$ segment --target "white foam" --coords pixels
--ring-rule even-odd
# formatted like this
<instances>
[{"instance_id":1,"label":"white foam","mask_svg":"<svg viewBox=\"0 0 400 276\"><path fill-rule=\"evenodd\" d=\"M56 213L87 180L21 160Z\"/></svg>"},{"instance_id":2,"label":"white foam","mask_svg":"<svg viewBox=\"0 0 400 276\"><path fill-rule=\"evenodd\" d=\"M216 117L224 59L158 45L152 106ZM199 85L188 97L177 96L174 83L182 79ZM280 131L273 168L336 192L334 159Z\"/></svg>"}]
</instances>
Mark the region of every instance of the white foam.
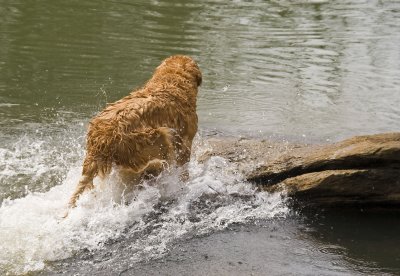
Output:
<instances>
[{"instance_id":1,"label":"white foam","mask_svg":"<svg viewBox=\"0 0 400 276\"><path fill-rule=\"evenodd\" d=\"M199 234L224 228L233 223L257 219L269 218L279 215L284 216L288 210L279 194L270 195L264 192L257 192L249 184L242 181L241 176L232 172L227 161L219 157L214 157L204 164L191 161L189 168L191 178L188 183L183 183L178 180L179 171L166 172L155 181L143 184L143 189L136 190L133 194L121 195L123 187L115 172L104 181L95 180L95 190L83 195L80 199L77 207L70 211L67 219L60 219L66 210L66 203L80 177L80 168L72 165L63 181L45 193L31 193L22 198L11 200L4 200L0 208L0 271L7 274L23 273L42 269L47 261L61 260L82 249L96 250L102 248L107 240L120 237L127 228L132 235L145 229L151 229L150 233L142 235L132 243L132 261L138 261L144 258L150 258L165 253L170 243L188 233ZM168 201L172 202L150 222L145 220L145 216L157 211L157 204ZM204 150L205 146L201 144L197 147L196 153Z\"/></svg>"},{"instance_id":2,"label":"white foam","mask_svg":"<svg viewBox=\"0 0 400 276\"><path fill-rule=\"evenodd\" d=\"M51 133L51 130L42 131L36 128L34 132L31 130L25 134L16 138L12 136L7 139L2 139L3 145L0 145L0 204L2 198L12 195L22 196L27 194L28 190L35 191L45 191L59 183L73 164L82 159L83 149L80 140L67 128L61 132Z\"/></svg>"}]
</instances>

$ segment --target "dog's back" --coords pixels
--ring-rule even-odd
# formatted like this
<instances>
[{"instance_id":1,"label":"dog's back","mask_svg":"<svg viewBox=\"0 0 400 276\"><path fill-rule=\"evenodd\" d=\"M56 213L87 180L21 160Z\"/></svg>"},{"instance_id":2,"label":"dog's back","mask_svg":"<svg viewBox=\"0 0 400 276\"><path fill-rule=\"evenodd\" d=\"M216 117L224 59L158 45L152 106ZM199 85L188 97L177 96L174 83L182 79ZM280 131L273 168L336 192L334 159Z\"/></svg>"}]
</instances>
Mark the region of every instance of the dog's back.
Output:
<instances>
[{"instance_id":1,"label":"dog's back","mask_svg":"<svg viewBox=\"0 0 400 276\"><path fill-rule=\"evenodd\" d=\"M109 173L113 164L129 169L137 173L143 172L155 160L171 163L176 161L177 165L182 165L189 161L192 141L197 131L196 99L199 86L202 80L201 72L196 64L191 58L184 56L172 56L164 61L156 70L151 79L140 89L114 103L109 105L99 114L91 120L87 136L86 155L83 166L82 177L70 201L70 205L74 206L80 194L85 190L93 187L93 178L98 175L103 176Z\"/></svg>"}]
</instances>

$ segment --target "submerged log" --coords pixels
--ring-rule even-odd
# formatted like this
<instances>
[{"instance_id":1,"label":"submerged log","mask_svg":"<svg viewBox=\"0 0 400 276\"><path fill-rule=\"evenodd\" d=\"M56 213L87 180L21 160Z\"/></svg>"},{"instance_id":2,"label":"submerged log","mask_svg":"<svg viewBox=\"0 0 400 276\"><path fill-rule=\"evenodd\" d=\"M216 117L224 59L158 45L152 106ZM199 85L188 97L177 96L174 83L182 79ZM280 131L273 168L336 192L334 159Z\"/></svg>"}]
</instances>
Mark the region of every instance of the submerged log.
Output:
<instances>
[{"instance_id":1,"label":"submerged log","mask_svg":"<svg viewBox=\"0 0 400 276\"><path fill-rule=\"evenodd\" d=\"M353 204L382 205L400 205L400 133L381 134L364 136L358 136L336 143L328 145L298 145L287 143L278 143L265 140L261 141L246 139L211 139L209 142L211 150L203 155L202 160L214 155L224 157L236 165L236 169L244 175L247 180L257 184L269 191L286 191L288 195L312 204L338 205Z\"/></svg>"}]
</instances>

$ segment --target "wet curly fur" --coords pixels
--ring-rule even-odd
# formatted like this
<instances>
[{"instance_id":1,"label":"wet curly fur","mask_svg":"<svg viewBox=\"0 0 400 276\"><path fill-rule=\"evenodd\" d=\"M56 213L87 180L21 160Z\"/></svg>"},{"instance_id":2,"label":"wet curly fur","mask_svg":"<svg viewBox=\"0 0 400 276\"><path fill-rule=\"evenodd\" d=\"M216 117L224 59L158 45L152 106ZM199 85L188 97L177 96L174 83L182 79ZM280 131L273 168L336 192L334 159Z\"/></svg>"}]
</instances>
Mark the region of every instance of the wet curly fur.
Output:
<instances>
[{"instance_id":1,"label":"wet curly fur","mask_svg":"<svg viewBox=\"0 0 400 276\"><path fill-rule=\"evenodd\" d=\"M80 195L85 191L93 188L93 179L97 176L103 177L109 174L114 164L125 175L132 175L137 178L141 178L145 173L158 174L166 164L176 164L181 166L188 162L190 158L192 141L197 131L196 101L198 90L202 80L202 75L195 61L189 57L180 55L167 58L156 69L151 79L141 88L132 92L127 96L109 105L90 121L87 137L86 154L83 165L82 176L69 202L69 207L74 207Z\"/></svg>"}]
</instances>

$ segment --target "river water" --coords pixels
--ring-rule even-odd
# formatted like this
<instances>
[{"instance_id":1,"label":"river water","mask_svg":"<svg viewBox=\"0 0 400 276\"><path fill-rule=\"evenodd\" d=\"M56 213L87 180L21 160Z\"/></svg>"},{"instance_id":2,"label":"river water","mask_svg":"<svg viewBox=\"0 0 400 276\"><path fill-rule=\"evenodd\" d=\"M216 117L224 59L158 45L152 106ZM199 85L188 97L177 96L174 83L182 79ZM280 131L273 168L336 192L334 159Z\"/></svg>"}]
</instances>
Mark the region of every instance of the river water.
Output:
<instances>
[{"instance_id":1,"label":"river water","mask_svg":"<svg viewBox=\"0 0 400 276\"><path fill-rule=\"evenodd\" d=\"M148 79L161 60L173 54L188 54L197 60L203 73L203 82L198 99L200 130L193 149L194 157L207 150L207 136L214 135L265 137L284 141L329 142L356 135L400 130L400 1L216 1L85 1L0 1L0 274L12 275L24 273L98 275L361 275L400 274L399 214L366 213L359 210L342 212L294 211L282 195L259 192L231 169L227 160L217 157L202 165L193 158L190 164L191 180L187 183L180 183L175 172L166 173L152 183L147 183L132 195L122 195L119 179L113 174L103 182L96 180L96 190L85 195L66 220L61 219L69 197L79 177L84 150L84 137L88 120L109 102L117 100Z\"/></svg>"}]
</instances>

